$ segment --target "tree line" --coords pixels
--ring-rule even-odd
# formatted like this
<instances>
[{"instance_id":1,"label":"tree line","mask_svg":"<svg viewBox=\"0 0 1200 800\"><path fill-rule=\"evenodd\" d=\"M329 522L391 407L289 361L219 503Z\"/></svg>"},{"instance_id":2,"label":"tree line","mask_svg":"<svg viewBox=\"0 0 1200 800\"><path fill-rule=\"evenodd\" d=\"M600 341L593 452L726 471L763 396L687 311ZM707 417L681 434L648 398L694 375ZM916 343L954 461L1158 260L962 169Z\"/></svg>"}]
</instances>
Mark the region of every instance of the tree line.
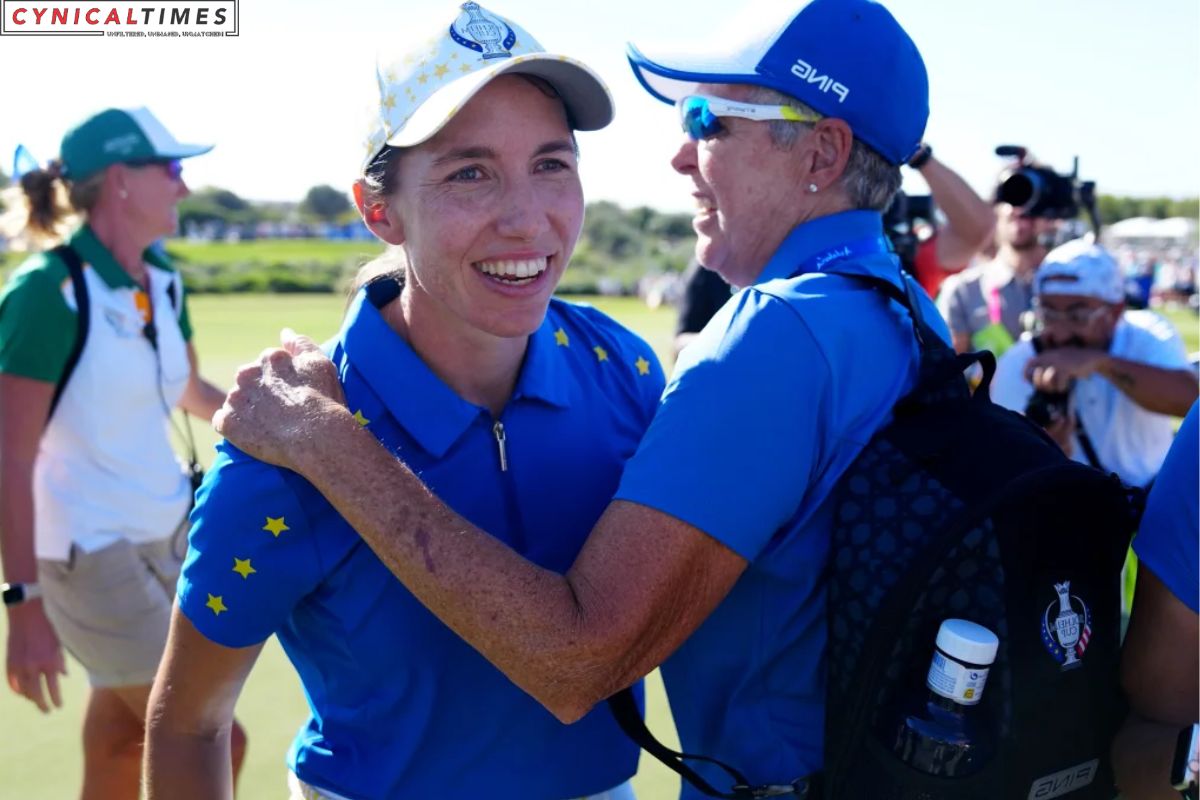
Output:
<instances>
[{"instance_id":1,"label":"tree line","mask_svg":"<svg viewBox=\"0 0 1200 800\"><path fill-rule=\"evenodd\" d=\"M345 223L354 221L358 216L346 192L327 185L318 185L311 188L298 203L280 202L251 202L225 188L209 187L196 190L179 205L181 227L186 229L189 223L217 223L223 226L251 226L261 222L281 222L290 218L307 222ZM589 205L588 220L591 237L602 241L601 250L608 255L623 258L641 250L638 241L646 235L663 234L670 238L690 237L690 224L683 219L685 215L662 214L646 206L624 211L613 203L597 202ZM1200 218L1200 198L1138 197L1101 194L1097 200L1102 223L1108 224L1131 217L1148 217L1158 219L1174 217ZM9 176L0 169L0 190L10 184Z\"/></svg>"},{"instance_id":2,"label":"tree line","mask_svg":"<svg viewBox=\"0 0 1200 800\"><path fill-rule=\"evenodd\" d=\"M1181 217L1195 219L1200 216L1200 198L1173 199L1168 197L1141 198L1110 195L1099 195L1097 199L1098 210L1103 224L1107 225L1125 219L1135 217L1148 217L1158 219Z\"/></svg>"}]
</instances>

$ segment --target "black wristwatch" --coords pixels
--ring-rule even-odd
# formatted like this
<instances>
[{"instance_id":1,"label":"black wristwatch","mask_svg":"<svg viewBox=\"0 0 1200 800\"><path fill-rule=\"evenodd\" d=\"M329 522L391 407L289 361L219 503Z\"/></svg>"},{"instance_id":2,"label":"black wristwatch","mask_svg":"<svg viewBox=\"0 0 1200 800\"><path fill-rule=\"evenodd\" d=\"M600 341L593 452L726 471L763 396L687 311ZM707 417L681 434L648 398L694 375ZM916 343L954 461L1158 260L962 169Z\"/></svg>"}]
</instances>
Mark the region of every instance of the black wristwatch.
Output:
<instances>
[{"instance_id":1,"label":"black wristwatch","mask_svg":"<svg viewBox=\"0 0 1200 800\"><path fill-rule=\"evenodd\" d=\"M43 596L37 583L2 583L0 587L0 597L5 606L17 605Z\"/></svg>"},{"instance_id":2,"label":"black wristwatch","mask_svg":"<svg viewBox=\"0 0 1200 800\"><path fill-rule=\"evenodd\" d=\"M921 169L929 160L932 156L932 147L926 143L922 143L916 154L906 162L908 166L914 169Z\"/></svg>"},{"instance_id":3,"label":"black wristwatch","mask_svg":"<svg viewBox=\"0 0 1200 800\"><path fill-rule=\"evenodd\" d=\"M1197 766L1196 762L1198 741L1200 734L1200 726L1192 725L1180 730L1177 740L1170 777L1173 788L1180 792L1181 796L1193 800L1197 797Z\"/></svg>"}]
</instances>

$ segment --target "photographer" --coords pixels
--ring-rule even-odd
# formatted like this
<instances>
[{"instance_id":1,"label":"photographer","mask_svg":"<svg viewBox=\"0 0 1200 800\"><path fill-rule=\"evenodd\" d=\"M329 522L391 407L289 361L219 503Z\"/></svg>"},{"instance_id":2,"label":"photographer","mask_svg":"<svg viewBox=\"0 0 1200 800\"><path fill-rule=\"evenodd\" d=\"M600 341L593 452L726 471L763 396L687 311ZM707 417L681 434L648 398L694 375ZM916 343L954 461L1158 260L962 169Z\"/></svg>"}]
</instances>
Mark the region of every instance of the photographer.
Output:
<instances>
[{"instance_id":1,"label":"photographer","mask_svg":"<svg viewBox=\"0 0 1200 800\"><path fill-rule=\"evenodd\" d=\"M1000 155L1018 153L1017 163L1002 174L994 195L996 215L994 237L997 255L991 260L974 266L946 280L937 299L939 309L950 327L955 349L961 352L986 348L1000 357L1024 332L1023 316L1030 310L1033 296L1032 283L1033 277L1057 231L1057 220L1077 217L1079 207L1074 202L1071 180L1030 164L1023 148L1002 147L996 149ZM1024 176L1035 171L1045 186L1029 186Z\"/></svg>"},{"instance_id":2,"label":"photographer","mask_svg":"<svg viewBox=\"0 0 1200 800\"><path fill-rule=\"evenodd\" d=\"M1023 413L1045 428L1071 458L1119 475L1128 485L1145 486L1156 476L1174 436L1171 416L1183 416L1198 396L1196 375L1189 369L1183 342L1172 325L1153 311L1125 311L1122 276L1116 261L1102 248L1083 238L1062 245L1046 256L1033 281L1038 335L1021 339L1000 358L991 389L992 399L1000 405Z\"/></svg>"}]
</instances>

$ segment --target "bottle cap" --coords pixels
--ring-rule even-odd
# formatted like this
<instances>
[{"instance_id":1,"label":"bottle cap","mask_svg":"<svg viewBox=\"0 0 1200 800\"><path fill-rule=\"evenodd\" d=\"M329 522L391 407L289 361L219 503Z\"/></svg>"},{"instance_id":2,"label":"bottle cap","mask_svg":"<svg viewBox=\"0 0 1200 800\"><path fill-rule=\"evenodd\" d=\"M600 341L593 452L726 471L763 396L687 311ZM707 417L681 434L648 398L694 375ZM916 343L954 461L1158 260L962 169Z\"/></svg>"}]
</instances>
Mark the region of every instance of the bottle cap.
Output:
<instances>
[{"instance_id":1,"label":"bottle cap","mask_svg":"<svg viewBox=\"0 0 1200 800\"><path fill-rule=\"evenodd\" d=\"M936 641L937 648L949 656L963 663L984 666L992 664L997 654L999 642L997 636L990 630L975 623L959 619L947 619L941 624Z\"/></svg>"}]
</instances>

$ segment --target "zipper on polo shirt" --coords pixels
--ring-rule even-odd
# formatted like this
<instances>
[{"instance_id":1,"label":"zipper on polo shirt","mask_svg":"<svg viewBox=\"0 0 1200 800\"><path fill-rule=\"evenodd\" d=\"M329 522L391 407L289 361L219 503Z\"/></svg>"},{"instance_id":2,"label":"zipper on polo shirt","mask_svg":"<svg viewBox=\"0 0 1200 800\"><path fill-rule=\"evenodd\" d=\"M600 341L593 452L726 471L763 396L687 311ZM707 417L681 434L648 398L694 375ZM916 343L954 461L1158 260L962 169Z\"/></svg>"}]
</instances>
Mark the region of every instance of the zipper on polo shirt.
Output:
<instances>
[{"instance_id":1,"label":"zipper on polo shirt","mask_svg":"<svg viewBox=\"0 0 1200 800\"><path fill-rule=\"evenodd\" d=\"M507 472L508 466L506 448L506 436L503 423L495 419L492 430L497 443L500 462L500 467L502 472Z\"/></svg>"}]
</instances>

